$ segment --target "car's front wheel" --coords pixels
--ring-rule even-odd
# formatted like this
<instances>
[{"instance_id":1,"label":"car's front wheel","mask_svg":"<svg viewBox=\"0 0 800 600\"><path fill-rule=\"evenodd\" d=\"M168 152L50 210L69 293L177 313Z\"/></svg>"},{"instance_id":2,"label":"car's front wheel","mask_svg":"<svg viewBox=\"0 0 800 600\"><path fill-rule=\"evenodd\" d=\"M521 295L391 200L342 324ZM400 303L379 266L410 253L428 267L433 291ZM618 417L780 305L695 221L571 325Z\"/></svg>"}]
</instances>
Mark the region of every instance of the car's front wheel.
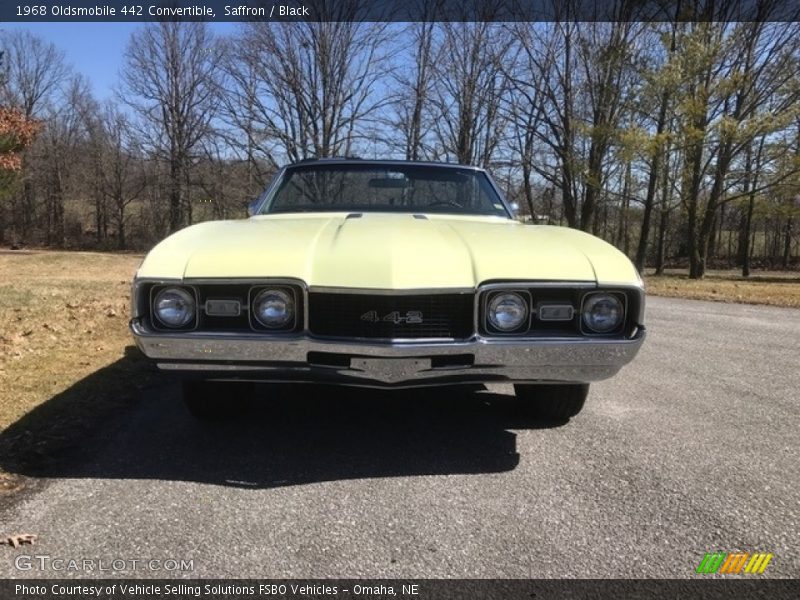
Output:
<instances>
[{"instance_id":1,"label":"car's front wheel","mask_svg":"<svg viewBox=\"0 0 800 600\"><path fill-rule=\"evenodd\" d=\"M209 420L225 419L242 413L247 407L250 383L192 380L182 381L182 394L184 403L191 414L198 419Z\"/></svg>"},{"instance_id":2,"label":"car's front wheel","mask_svg":"<svg viewBox=\"0 0 800 600\"><path fill-rule=\"evenodd\" d=\"M578 414L583 407L589 390L589 384L515 384L514 388L518 400L528 414L536 418L553 420L568 419Z\"/></svg>"}]
</instances>

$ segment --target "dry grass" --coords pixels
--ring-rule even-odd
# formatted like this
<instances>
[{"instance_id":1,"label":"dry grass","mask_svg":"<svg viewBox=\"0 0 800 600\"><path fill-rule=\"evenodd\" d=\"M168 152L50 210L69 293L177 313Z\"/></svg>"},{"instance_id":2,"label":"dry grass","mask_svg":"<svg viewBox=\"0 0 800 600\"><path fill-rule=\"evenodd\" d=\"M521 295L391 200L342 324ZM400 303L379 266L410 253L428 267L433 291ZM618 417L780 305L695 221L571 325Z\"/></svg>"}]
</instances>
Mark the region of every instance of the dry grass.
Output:
<instances>
[{"instance_id":1,"label":"dry grass","mask_svg":"<svg viewBox=\"0 0 800 600\"><path fill-rule=\"evenodd\" d=\"M800 272L757 272L746 278L742 277L740 271L728 270L717 270L708 272L703 280L690 280L684 271L668 270L663 276L645 275L647 293L653 295L737 303L758 304L789 307L800 307Z\"/></svg>"},{"instance_id":2,"label":"dry grass","mask_svg":"<svg viewBox=\"0 0 800 600\"><path fill-rule=\"evenodd\" d=\"M67 445L74 445L102 419L119 410L149 378L147 363L129 349L131 338L127 328L130 280L142 256L89 253L43 252L27 253L0 251L0 470L33 464ZM14 482L0 474L0 489L14 487Z\"/></svg>"}]
</instances>

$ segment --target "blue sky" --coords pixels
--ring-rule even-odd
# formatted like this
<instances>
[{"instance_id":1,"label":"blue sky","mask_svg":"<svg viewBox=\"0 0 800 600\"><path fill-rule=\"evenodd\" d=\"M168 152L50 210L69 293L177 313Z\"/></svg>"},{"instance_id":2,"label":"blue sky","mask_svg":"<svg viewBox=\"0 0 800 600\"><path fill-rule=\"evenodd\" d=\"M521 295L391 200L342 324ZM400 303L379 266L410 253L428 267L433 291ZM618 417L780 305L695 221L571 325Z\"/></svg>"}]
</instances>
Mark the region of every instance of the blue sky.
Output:
<instances>
[{"instance_id":1,"label":"blue sky","mask_svg":"<svg viewBox=\"0 0 800 600\"><path fill-rule=\"evenodd\" d=\"M53 43L65 53L68 62L79 72L88 77L92 84L95 95L101 101L111 97L118 80L118 75L122 65L123 55L130 33L143 25L142 23L3 23L0 28L8 30L17 29L25 29ZM218 34L228 33L235 27L235 23L216 23L209 26Z\"/></svg>"}]
</instances>

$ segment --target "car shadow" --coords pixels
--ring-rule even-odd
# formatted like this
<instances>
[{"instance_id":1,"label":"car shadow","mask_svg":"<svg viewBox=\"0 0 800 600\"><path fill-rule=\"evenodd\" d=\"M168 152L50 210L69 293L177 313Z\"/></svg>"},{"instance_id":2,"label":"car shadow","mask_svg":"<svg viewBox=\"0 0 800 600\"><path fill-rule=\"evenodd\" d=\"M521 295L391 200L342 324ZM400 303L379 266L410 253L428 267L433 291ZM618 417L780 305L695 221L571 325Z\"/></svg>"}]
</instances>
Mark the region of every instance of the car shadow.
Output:
<instances>
[{"instance_id":1,"label":"car shadow","mask_svg":"<svg viewBox=\"0 0 800 600\"><path fill-rule=\"evenodd\" d=\"M88 376L23 417L0 434L0 469L23 476L57 478L142 479L197 482L246 488L265 488L352 479L428 475L495 473L513 470L519 462L514 429L538 429L559 427L567 421L552 422L534 421L519 412L513 396L488 390L482 386L417 389L390 391L304 384L259 384L253 389L250 411L234 419L204 423L191 417L180 400L180 387L175 381L155 374L132 347L121 360ZM112 404L111 413L94 421L90 427L69 425L71 413L84 406L88 395L99 407L111 399L103 395L117 394L121 373L149 378L150 386L140 390L128 390L129 402ZM73 432L56 444L34 452L18 440L47 439L53 429Z\"/></svg>"}]
</instances>

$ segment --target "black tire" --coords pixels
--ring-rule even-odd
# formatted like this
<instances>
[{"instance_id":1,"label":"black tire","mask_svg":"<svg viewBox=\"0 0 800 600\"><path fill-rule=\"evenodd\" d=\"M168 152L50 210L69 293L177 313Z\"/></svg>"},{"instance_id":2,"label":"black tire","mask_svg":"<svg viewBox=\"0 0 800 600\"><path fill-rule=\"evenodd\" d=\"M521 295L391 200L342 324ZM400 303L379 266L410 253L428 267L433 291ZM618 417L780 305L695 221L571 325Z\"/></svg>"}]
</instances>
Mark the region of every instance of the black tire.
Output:
<instances>
[{"instance_id":1,"label":"black tire","mask_svg":"<svg viewBox=\"0 0 800 600\"><path fill-rule=\"evenodd\" d=\"M557 420L568 419L578 414L583 407L589 390L589 384L514 384L515 392L519 402L530 416L537 418L549 420Z\"/></svg>"},{"instance_id":2,"label":"black tire","mask_svg":"<svg viewBox=\"0 0 800 600\"><path fill-rule=\"evenodd\" d=\"M192 380L182 381L182 394L184 403L191 414L196 418L203 420L222 420L242 414L247 408L251 384L239 382L227 382Z\"/></svg>"}]
</instances>

